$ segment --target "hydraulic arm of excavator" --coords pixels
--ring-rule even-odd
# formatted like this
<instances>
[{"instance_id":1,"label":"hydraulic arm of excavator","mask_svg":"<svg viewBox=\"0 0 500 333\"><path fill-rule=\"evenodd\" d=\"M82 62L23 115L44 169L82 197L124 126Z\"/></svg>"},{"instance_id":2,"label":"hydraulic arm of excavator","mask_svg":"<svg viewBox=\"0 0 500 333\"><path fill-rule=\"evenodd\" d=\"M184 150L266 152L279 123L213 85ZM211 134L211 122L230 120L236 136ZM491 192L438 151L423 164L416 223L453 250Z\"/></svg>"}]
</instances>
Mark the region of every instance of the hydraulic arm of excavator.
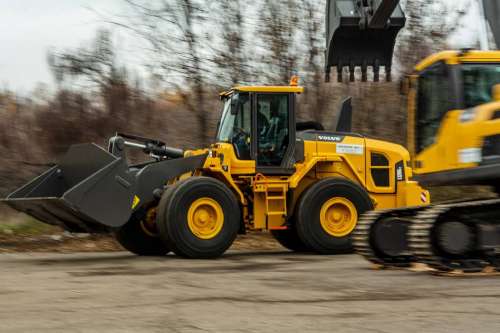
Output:
<instances>
[{"instance_id":1,"label":"hydraulic arm of excavator","mask_svg":"<svg viewBox=\"0 0 500 333\"><path fill-rule=\"evenodd\" d=\"M392 60L396 38L399 32L405 25L406 19L399 0L327 0L326 7L326 64L325 68L326 82L330 80L331 67L335 67L338 81L343 82L343 68L349 68L349 81L355 81L355 67L361 67L362 81L368 81L368 67L373 68L373 81L379 81L380 68L385 67L386 81L391 81ZM500 47L500 2L496 0L478 0L483 4L484 15L489 24L498 48Z\"/></svg>"},{"instance_id":2,"label":"hydraulic arm of excavator","mask_svg":"<svg viewBox=\"0 0 500 333\"><path fill-rule=\"evenodd\" d=\"M489 24L493 34L496 44L497 48L500 48L500 2L497 0L483 0L483 4L485 16Z\"/></svg>"},{"instance_id":3,"label":"hydraulic arm of excavator","mask_svg":"<svg viewBox=\"0 0 500 333\"><path fill-rule=\"evenodd\" d=\"M349 70L351 82L355 80L355 67L361 67L362 81L367 81L368 75L368 67L373 68L373 81L379 81L380 68L384 66L387 81L391 80L392 59L396 38L400 29L404 27L406 19L398 0L327 0L326 33L327 40L326 51L326 81L329 82L331 67L336 67L338 81L343 82L342 71L346 66Z\"/></svg>"}]
</instances>

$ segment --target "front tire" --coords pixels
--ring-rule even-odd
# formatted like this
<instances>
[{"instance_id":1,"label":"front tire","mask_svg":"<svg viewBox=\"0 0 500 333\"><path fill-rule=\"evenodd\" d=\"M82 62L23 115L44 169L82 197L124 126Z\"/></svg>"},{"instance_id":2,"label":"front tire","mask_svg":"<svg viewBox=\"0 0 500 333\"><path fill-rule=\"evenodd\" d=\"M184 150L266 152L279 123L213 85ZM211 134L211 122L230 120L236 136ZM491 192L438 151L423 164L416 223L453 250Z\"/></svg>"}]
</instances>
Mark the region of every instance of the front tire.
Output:
<instances>
[{"instance_id":1,"label":"front tire","mask_svg":"<svg viewBox=\"0 0 500 333\"><path fill-rule=\"evenodd\" d=\"M235 239L240 228L241 215L239 205L235 196L226 185L216 179L205 177L191 177L172 186L163 196L160 202L157 218L157 224L162 238L169 247L178 255L188 258L206 259L219 257L230 247Z\"/></svg>"},{"instance_id":2,"label":"front tire","mask_svg":"<svg viewBox=\"0 0 500 333\"><path fill-rule=\"evenodd\" d=\"M318 253L325 254L347 253L353 250L352 243L350 235L354 229L360 215L369 210L373 209L373 205L366 191L358 185L346 179L338 178L330 178L319 181L308 188L300 200L297 209L297 233L306 246Z\"/></svg>"},{"instance_id":3,"label":"front tire","mask_svg":"<svg viewBox=\"0 0 500 333\"><path fill-rule=\"evenodd\" d=\"M130 252L140 256L165 256L170 250L168 247L154 231L148 230L146 225L143 219L138 219L137 217L133 216L127 223L116 231L114 233L115 238L121 246Z\"/></svg>"}]
</instances>

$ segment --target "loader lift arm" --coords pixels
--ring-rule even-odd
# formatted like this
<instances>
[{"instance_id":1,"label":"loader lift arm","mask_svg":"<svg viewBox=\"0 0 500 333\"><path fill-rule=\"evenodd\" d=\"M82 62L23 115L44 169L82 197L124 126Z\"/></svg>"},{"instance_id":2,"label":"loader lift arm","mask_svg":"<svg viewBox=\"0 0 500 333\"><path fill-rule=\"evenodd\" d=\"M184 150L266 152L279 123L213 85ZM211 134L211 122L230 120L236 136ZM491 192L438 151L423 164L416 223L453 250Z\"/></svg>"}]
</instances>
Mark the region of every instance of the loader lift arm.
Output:
<instances>
[{"instance_id":1,"label":"loader lift arm","mask_svg":"<svg viewBox=\"0 0 500 333\"><path fill-rule=\"evenodd\" d=\"M367 81L368 66L372 68L374 81L379 81L380 67L384 67L387 81L391 80L392 59L396 38L401 28L405 25L406 19L398 0L327 0L326 17L326 81L328 82L330 78L331 67L336 67L338 81L343 82L342 72L345 66L349 68L350 82L355 80L355 67L361 67L362 81Z\"/></svg>"}]
</instances>

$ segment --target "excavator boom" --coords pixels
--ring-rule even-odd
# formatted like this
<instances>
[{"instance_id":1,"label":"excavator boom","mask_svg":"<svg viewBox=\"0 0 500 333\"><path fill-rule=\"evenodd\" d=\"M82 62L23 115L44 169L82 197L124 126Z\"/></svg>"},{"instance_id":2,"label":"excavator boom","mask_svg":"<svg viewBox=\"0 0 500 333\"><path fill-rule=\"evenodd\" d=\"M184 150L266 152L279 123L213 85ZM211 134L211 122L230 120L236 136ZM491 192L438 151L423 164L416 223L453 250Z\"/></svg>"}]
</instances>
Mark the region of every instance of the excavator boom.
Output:
<instances>
[{"instance_id":1,"label":"excavator boom","mask_svg":"<svg viewBox=\"0 0 500 333\"><path fill-rule=\"evenodd\" d=\"M485 13L485 17L489 24L493 34L496 44L497 48L500 48L500 2L496 0L483 0L483 6Z\"/></svg>"},{"instance_id":2,"label":"excavator boom","mask_svg":"<svg viewBox=\"0 0 500 333\"><path fill-rule=\"evenodd\" d=\"M384 66L387 80L391 80L392 59L396 38L399 32L405 25L406 19L398 0L327 0L326 17L326 81L329 81L331 68L336 67L338 81L342 83L343 79L342 71L346 66L349 70L350 81L354 81L355 67L361 67L362 81L367 81L368 66L372 68L374 81L379 81L380 68Z\"/></svg>"}]
</instances>

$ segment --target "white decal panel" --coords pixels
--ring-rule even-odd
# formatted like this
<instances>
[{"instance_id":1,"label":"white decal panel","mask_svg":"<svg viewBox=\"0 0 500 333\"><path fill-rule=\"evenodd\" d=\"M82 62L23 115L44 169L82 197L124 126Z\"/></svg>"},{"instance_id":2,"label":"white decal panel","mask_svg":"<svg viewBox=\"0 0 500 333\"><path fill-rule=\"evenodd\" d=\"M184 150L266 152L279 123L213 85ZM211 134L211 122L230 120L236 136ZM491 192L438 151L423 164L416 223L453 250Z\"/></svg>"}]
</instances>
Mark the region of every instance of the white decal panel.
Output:
<instances>
[{"instance_id":1,"label":"white decal panel","mask_svg":"<svg viewBox=\"0 0 500 333\"><path fill-rule=\"evenodd\" d=\"M459 150L458 155L460 164L461 163L478 163L482 161L482 153L480 148L467 148L469 149L465 149Z\"/></svg>"},{"instance_id":2,"label":"white decal panel","mask_svg":"<svg viewBox=\"0 0 500 333\"><path fill-rule=\"evenodd\" d=\"M336 152L339 154L364 155L364 147L363 145L349 144L337 144L336 147Z\"/></svg>"}]
</instances>

